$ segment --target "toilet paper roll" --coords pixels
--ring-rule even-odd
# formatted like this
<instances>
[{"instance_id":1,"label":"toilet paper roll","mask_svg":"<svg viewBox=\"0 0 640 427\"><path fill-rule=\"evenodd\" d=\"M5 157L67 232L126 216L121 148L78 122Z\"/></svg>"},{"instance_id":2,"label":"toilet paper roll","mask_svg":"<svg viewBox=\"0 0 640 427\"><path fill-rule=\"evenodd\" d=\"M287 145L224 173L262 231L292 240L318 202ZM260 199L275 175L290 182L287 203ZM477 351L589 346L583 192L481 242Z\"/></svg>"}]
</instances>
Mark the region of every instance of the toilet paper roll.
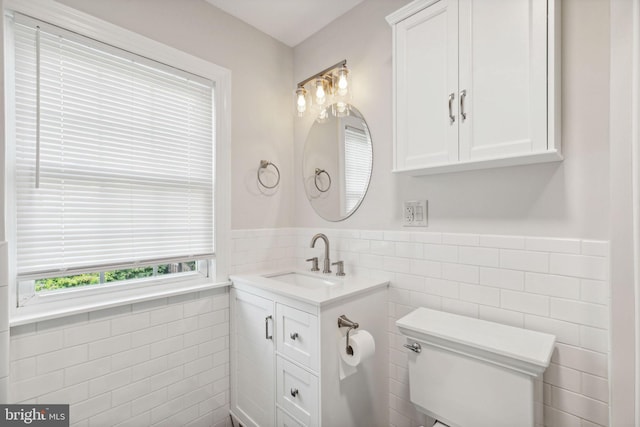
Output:
<instances>
[{"instance_id":1,"label":"toilet paper roll","mask_svg":"<svg viewBox=\"0 0 640 427\"><path fill-rule=\"evenodd\" d=\"M361 330L354 333L350 334L349 343L353 351L352 355L348 354L346 350L346 336L341 338L340 345L340 357L346 364L353 367L357 366L363 361L372 356L375 352L375 341L372 335L367 330Z\"/></svg>"}]
</instances>

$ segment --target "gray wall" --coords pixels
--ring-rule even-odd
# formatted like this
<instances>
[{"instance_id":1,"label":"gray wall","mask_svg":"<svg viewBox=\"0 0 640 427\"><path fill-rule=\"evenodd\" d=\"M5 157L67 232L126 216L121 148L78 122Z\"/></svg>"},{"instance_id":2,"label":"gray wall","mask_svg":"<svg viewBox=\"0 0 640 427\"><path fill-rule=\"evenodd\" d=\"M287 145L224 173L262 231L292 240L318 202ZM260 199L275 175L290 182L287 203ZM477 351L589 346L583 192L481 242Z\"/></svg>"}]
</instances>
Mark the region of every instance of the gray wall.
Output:
<instances>
[{"instance_id":1,"label":"gray wall","mask_svg":"<svg viewBox=\"0 0 640 427\"><path fill-rule=\"evenodd\" d=\"M400 228L402 200L429 199L429 231L442 231L532 235L608 239L609 188L608 119L609 97L609 1L563 0L562 39L563 67L562 88L562 145L566 160L561 163L525 166L414 178L392 174L391 39L391 31L384 17L406 3L400 0L388 1L368 0L294 48L294 78L300 80L345 57L353 72L354 96L353 103L362 113L370 126L374 147L374 170L370 189L358 212L341 224L329 224L314 214L306 200L302 186L297 182L295 198L296 225L375 229ZM310 120L295 121L295 164L298 169Z\"/></svg>"}]
</instances>

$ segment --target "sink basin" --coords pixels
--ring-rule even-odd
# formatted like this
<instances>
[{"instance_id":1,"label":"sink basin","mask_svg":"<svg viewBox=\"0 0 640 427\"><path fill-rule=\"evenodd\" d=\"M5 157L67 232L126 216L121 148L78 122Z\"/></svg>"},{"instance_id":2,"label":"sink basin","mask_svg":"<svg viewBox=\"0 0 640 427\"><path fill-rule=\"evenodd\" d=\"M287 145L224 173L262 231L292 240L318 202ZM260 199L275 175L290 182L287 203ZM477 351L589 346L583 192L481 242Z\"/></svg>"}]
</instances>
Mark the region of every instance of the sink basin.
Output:
<instances>
[{"instance_id":1,"label":"sink basin","mask_svg":"<svg viewBox=\"0 0 640 427\"><path fill-rule=\"evenodd\" d=\"M288 272L286 273L279 273L262 276L267 278L306 288L313 289L334 286L340 282L332 280L323 277L309 274L304 274L296 272Z\"/></svg>"}]
</instances>

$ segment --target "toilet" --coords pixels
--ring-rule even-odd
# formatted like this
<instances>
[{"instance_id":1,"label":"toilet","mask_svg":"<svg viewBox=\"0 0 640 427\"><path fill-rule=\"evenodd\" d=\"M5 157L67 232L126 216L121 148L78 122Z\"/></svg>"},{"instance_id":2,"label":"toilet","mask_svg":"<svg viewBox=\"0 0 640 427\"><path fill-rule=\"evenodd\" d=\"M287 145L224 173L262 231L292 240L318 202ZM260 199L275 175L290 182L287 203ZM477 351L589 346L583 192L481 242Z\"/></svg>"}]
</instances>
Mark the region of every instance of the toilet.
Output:
<instances>
[{"instance_id":1,"label":"toilet","mask_svg":"<svg viewBox=\"0 0 640 427\"><path fill-rule=\"evenodd\" d=\"M548 366L555 345L555 336L548 334L424 308L418 308L395 322L401 333L406 337L411 401L419 411L435 419L437 427L531 427L543 425L542 414L542 375Z\"/></svg>"}]
</instances>

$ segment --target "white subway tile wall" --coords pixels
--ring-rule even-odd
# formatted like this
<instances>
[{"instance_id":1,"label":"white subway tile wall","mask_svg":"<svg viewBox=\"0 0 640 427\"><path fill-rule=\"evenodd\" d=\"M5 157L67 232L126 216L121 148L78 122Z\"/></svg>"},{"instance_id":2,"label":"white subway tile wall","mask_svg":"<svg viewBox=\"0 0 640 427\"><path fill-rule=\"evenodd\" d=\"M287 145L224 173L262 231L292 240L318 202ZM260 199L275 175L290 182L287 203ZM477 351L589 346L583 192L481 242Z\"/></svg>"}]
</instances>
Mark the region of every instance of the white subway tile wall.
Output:
<instances>
[{"instance_id":1,"label":"white subway tile wall","mask_svg":"<svg viewBox=\"0 0 640 427\"><path fill-rule=\"evenodd\" d=\"M16 403L69 403L72 426L163 426L216 427L229 426L229 294L226 288L161 299L12 328L10 350L9 401Z\"/></svg>"},{"instance_id":2,"label":"white subway tile wall","mask_svg":"<svg viewBox=\"0 0 640 427\"><path fill-rule=\"evenodd\" d=\"M419 305L554 334L558 339L551 364L544 376L544 425L548 427L608 426L609 400L608 366L609 344L609 286L608 282L609 244L605 241L538 237L395 231L290 229L274 230L242 230L233 232L234 250L232 271L237 272L295 266L307 269L306 259L314 256L323 257L323 248L310 249L310 239L317 232L324 232L330 239L332 261L344 260L347 274L376 275L390 280L388 312L389 318L389 398L390 424L395 427L414 427L424 424L425 420L409 401L407 357L402 345L404 340L395 326L395 321Z\"/></svg>"},{"instance_id":3,"label":"white subway tile wall","mask_svg":"<svg viewBox=\"0 0 640 427\"><path fill-rule=\"evenodd\" d=\"M259 270L284 268L294 266L298 260L295 256L300 254L299 248L303 245L300 239L301 233L294 228L276 229L236 230L232 231L232 250L230 270L231 274ZM346 252L351 245L350 239L346 236L341 241L342 249ZM310 235L304 245L309 246L312 235ZM370 251L369 242L367 242L367 247L359 249Z\"/></svg>"},{"instance_id":4,"label":"white subway tile wall","mask_svg":"<svg viewBox=\"0 0 640 427\"><path fill-rule=\"evenodd\" d=\"M426 422L409 401L407 359L403 338L396 329L395 321L419 305L555 334L558 342L549 368L543 379L545 427L608 426L609 287L608 282L608 243L603 241L507 236L395 231L321 230L330 237L332 261L344 260L347 274L375 275L389 280L389 408L392 427L415 427ZM229 426L229 398L229 301L226 289L146 302L19 327L11 329L9 396L11 402L70 403L73 426L111 425L126 426ZM323 248L309 248L311 236L320 230L290 228L286 229L237 230L232 233L232 273L289 267L308 268L305 258L323 255Z\"/></svg>"}]
</instances>

